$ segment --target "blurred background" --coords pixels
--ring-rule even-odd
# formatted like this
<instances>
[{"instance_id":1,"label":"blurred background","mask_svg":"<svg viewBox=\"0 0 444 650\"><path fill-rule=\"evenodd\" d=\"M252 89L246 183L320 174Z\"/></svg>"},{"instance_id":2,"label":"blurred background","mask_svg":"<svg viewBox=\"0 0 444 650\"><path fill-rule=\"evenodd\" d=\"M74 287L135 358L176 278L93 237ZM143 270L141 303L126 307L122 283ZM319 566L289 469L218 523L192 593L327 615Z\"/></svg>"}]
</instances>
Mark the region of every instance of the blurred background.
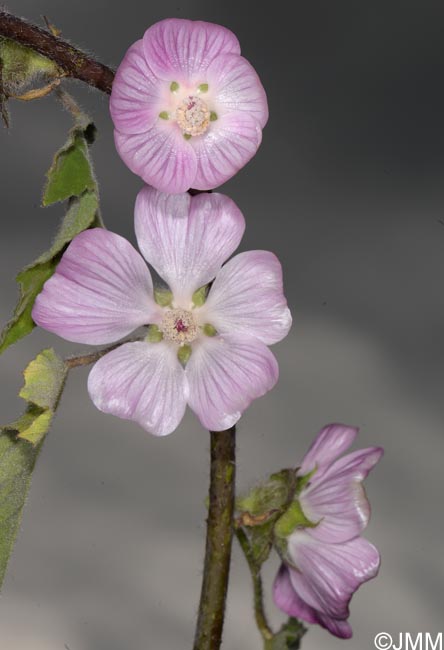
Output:
<instances>
[{"instance_id":1,"label":"blurred background","mask_svg":"<svg viewBox=\"0 0 444 650\"><path fill-rule=\"evenodd\" d=\"M70 41L116 67L127 49L153 21L172 16L208 20L226 25L239 37L244 53L259 73L269 96L270 118L258 156L221 190L237 201L248 223L241 249L272 249L283 262L287 296L295 319L291 335L273 349L281 366L281 382L272 393L252 405L238 427L239 491L277 469L298 463L317 431L328 422L336 421L361 426L359 446L384 445L386 457L366 483L374 514L366 535L380 548L384 560L379 578L363 587L352 602L353 641L338 641L322 629L311 628L303 643L303 650L370 649L378 631L439 634L442 630L444 446L443 415L444 339L444 86L444 4L431 0L358 2L351 0L253 3L240 1L164 0L160 2L85 0L69 3L52 0L10 0L8 10L40 23L45 13ZM85 390L88 368L72 371L56 420L38 462L20 532L0 601L0 647L12 650L181 650L191 647L201 578L208 469L209 436L190 412L176 432L163 440L151 437L135 425L97 412ZM61 205L44 210L39 205L44 176L56 149L64 143L71 121L52 97L28 104L11 103L12 129L0 131L2 202L0 320L7 321L16 301L15 273L46 248L64 211ZM133 240L133 203L142 182L128 171L115 152L106 96L73 82L66 85L95 120L100 134L92 152L101 189L102 208L107 227ZM22 383L21 371L42 347L53 346L63 354L84 349L37 331L0 357L1 422L13 421L23 408L17 393ZM261 643L253 622L249 573L235 547L223 650L259 650ZM266 567L267 608L276 626L283 620L268 595L278 563L275 557Z\"/></svg>"}]
</instances>

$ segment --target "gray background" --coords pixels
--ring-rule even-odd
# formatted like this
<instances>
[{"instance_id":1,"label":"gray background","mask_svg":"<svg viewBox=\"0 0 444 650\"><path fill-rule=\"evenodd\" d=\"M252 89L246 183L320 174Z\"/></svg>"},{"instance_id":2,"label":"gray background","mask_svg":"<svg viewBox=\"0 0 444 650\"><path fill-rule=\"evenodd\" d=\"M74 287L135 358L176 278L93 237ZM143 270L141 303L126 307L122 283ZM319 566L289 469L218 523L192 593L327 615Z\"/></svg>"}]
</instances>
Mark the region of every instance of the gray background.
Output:
<instances>
[{"instance_id":1,"label":"gray background","mask_svg":"<svg viewBox=\"0 0 444 650\"><path fill-rule=\"evenodd\" d=\"M387 455L367 483L374 514L367 536L382 549L382 574L356 594L352 604L353 642L339 642L320 629L311 628L303 646L306 650L371 649L376 632L442 632L443 561L442 536L443 460L444 188L443 3L430 0L369 2L336 0L256 3L164 0L160 2L82 0L72 3L43 0L14 0L8 9L36 21L44 13L75 43L93 52L104 62L117 66L126 49L154 21L169 16L200 18L225 24L239 36L244 52L257 69L268 93L271 115L259 153L249 165L223 188L241 207L249 224L241 249L266 248L275 251L284 264L287 296L295 319L291 335L274 349L280 363L281 380L276 390L250 408L239 426L239 487L244 488L273 470L298 462L318 429L331 420L361 425L359 446L384 445ZM201 574L208 461L208 434L189 413L178 430L167 439L155 439L133 425L95 411L86 394L87 369L72 372L56 421L39 460L21 530L0 602L0 647L15 650L175 650L191 647ZM14 273L43 250L56 227L63 208L39 209L41 186L53 152L64 140L71 121L51 97L28 105L12 104L12 131L1 130L2 225L1 238L1 321L6 321L16 299ZM115 153L106 97L72 83L71 90L95 117L100 136L93 153L101 187L103 211L107 226L134 241L131 211L141 182L128 171ZM234 558L224 641L225 650L257 650L261 644L251 614L249 576L236 548ZM23 406L17 396L23 366L44 346L53 345L61 351L82 350L38 331L1 357L1 422L14 419ZM269 586L278 564L274 559L265 570ZM268 598L269 611L276 624L282 619Z\"/></svg>"}]
</instances>

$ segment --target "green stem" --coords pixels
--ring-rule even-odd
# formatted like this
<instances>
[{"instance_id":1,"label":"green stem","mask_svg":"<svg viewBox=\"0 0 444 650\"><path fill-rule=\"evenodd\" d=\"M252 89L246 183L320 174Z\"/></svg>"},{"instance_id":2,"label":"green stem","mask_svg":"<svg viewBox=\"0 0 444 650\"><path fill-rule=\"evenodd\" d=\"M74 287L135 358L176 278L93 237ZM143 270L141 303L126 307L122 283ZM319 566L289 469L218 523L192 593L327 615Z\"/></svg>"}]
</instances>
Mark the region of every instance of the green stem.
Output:
<instances>
[{"instance_id":1,"label":"green stem","mask_svg":"<svg viewBox=\"0 0 444 650\"><path fill-rule=\"evenodd\" d=\"M259 630L265 643L265 649L273 638L274 634L268 623L265 612L263 601L263 592L262 579L260 573L260 568L255 561L252 553L250 543L246 534L242 528L236 528L236 536L244 554L248 564L252 578L253 583L254 603L254 610L256 623Z\"/></svg>"},{"instance_id":2,"label":"green stem","mask_svg":"<svg viewBox=\"0 0 444 650\"><path fill-rule=\"evenodd\" d=\"M193 650L219 650L221 643L230 566L233 531L233 523L235 488L235 426L227 430L216 432L211 431L211 457L209 503L204 570L197 625Z\"/></svg>"}]
</instances>

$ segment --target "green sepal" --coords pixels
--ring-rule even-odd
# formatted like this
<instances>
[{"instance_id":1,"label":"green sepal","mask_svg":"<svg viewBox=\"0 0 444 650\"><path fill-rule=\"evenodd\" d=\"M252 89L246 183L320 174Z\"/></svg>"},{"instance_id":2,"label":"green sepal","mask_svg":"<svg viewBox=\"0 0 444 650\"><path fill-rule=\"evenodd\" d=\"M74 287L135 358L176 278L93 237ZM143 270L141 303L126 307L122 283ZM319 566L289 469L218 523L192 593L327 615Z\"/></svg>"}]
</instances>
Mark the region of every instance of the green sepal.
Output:
<instances>
[{"instance_id":1,"label":"green sepal","mask_svg":"<svg viewBox=\"0 0 444 650\"><path fill-rule=\"evenodd\" d=\"M285 540L290 535L297 529L317 527L317 523L312 522L306 517L298 500L293 500L285 511L276 522L274 529L275 536Z\"/></svg>"},{"instance_id":2,"label":"green sepal","mask_svg":"<svg viewBox=\"0 0 444 650\"><path fill-rule=\"evenodd\" d=\"M314 474L316 473L318 468L316 466L312 471L307 474L302 476L298 476L296 482L296 486L295 495L299 495L302 491L309 483Z\"/></svg>"},{"instance_id":3,"label":"green sepal","mask_svg":"<svg viewBox=\"0 0 444 650\"><path fill-rule=\"evenodd\" d=\"M198 86L198 90L203 93L209 92L208 91L209 87L208 83L203 83Z\"/></svg>"},{"instance_id":4,"label":"green sepal","mask_svg":"<svg viewBox=\"0 0 444 650\"><path fill-rule=\"evenodd\" d=\"M171 291L162 287L158 287L154 289L154 299L157 304L163 307L168 307L172 305L173 295Z\"/></svg>"},{"instance_id":5,"label":"green sepal","mask_svg":"<svg viewBox=\"0 0 444 650\"><path fill-rule=\"evenodd\" d=\"M206 284L195 291L192 296L192 301L195 307L199 307L203 305L206 301L208 295L209 289L209 284Z\"/></svg>"},{"instance_id":6,"label":"green sepal","mask_svg":"<svg viewBox=\"0 0 444 650\"><path fill-rule=\"evenodd\" d=\"M288 503L293 499L296 478L294 469L285 469L270 476L267 482L254 488L245 496L237 499L236 504L236 509L241 512L246 513L256 518L264 517L269 513L283 513Z\"/></svg>"},{"instance_id":7,"label":"green sepal","mask_svg":"<svg viewBox=\"0 0 444 650\"><path fill-rule=\"evenodd\" d=\"M207 336L212 337L213 337L217 335L217 331L215 327L212 325L208 323L206 323L202 328L203 333Z\"/></svg>"},{"instance_id":8,"label":"green sepal","mask_svg":"<svg viewBox=\"0 0 444 650\"><path fill-rule=\"evenodd\" d=\"M282 626L278 633L275 634L272 639L266 642L265 650L299 650L300 646L300 642L307 630L301 622L294 618L289 618L287 622Z\"/></svg>"},{"instance_id":9,"label":"green sepal","mask_svg":"<svg viewBox=\"0 0 444 650\"><path fill-rule=\"evenodd\" d=\"M257 567L259 568L268 558L272 549L273 539L274 518L261 525L250 528L244 528L249 540L250 544L251 553Z\"/></svg>"},{"instance_id":10,"label":"green sepal","mask_svg":"<svg viewBox=\"0 0 444 650\"><path fill-rule=\"evenodd\" d=\"M58 69L55 63L49 59L39 54L33 50L21 45L15 41L5 38L0 38L0 57L2 64L2 80L4 90L7 95L14 94L33 80L38 75L54 76L58 74Z\"/></svg>"},{"instance_id":11,"label":"green sepal","mask_svg":"<svg viewBox=\"0 0 444 650\"><path fill-rule=\"evenodd\" d=\"M145 340L151 343L157 343L163 340L163 334L162 332L157 325L153 324L148 326L148 332Z\"/></svg>"},{"instance_id":12,"label":"green sepal","mask_svg":"<svg viewBox=\"0 0 444 650\"><path fill-rule=\"evenodd\" d=\"M183 345L178 348L177 356L181 364L185 366L191 356L192 350L191 346L187 344Z\"/></svg>"},{"instance_id":13,"label":"green sepal","mask_svg":"<svg viewBox=\"0 0 444 650\"><path fill-rule=\"evenodd\" d=\"M179 89L179 85L176 81L172 81L174 82L171 82L170 87L171 92L175 92Z\"/></svg>"},{"instance_id":14,"label":"green sepal","mask_svg":"<svg viewBox=\"0 0 444 650\"><path fill-rule=\"evenodd\" d=\"M210 113L210 121L216 121L218 118L218 116L216 112L212 111Z\"/></svg>"},{"instance_id":15,"label":"green sepal","mask_svg":"<svg viewBox=\"0 0 444 650\"><path fill-rule=\"evenodd\" d=\"M163 119L164 120L169 120L169 115L168 111L161 111L159 114L159 118Z\"/></svg>"},{"instance_id":16,"label":"green sepal","mask_svg":"<svg viewBox=\"0 0 444 650\"><path fill-rule=\"evenodd\" d=\"M95 128L87 116L81 115L76 118L76 124L71 131L68 141L56 155L47 176L47 183L43 199L45 205L69 197L68 208L51 247L20 272L16 278L19 285L19 299L12 318L5 326L0 336L0 355L11 345L30 333L35 327L31 314L36 297L41 291L45 282L54 272L65 248L76 235L86 229L102 225L99 210L98 190L94 178L93 168L88 152L88 145L94 140ZM71 176L71 189L69 189L69 180L68 169ZM89 172L85 169L88 164Z\"/></svg>"},{"instance_id":17,"label":"green sepal","mask_svg":"<svg viewBox=\"0 0 444 650\"><path fill-rule=\"evenodd\" d=\"M184 133L183 136L185 140L190 140L192 136L192 135L188 133Z\"/></svg>"}]
</instances>

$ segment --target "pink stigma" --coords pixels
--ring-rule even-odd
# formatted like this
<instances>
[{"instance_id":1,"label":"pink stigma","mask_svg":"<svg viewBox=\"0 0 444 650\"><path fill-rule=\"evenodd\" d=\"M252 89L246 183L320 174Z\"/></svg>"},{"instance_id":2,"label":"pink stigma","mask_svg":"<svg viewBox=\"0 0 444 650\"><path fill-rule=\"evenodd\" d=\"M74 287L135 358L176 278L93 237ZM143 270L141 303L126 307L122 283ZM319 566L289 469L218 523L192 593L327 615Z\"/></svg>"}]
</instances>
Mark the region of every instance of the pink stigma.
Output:
<instances>
[{"instance_id":1,"label":"pink stigma","mask_svg":"<svg viewBox=\"0 0 444 650\"><path fill-rule=\"evenodd\" d=\"M177 332L187 332L189 328L187 327L189 326L185 325L182 319L178 319L175 324L175 328Z\"/></svg>"}]
</instances>

